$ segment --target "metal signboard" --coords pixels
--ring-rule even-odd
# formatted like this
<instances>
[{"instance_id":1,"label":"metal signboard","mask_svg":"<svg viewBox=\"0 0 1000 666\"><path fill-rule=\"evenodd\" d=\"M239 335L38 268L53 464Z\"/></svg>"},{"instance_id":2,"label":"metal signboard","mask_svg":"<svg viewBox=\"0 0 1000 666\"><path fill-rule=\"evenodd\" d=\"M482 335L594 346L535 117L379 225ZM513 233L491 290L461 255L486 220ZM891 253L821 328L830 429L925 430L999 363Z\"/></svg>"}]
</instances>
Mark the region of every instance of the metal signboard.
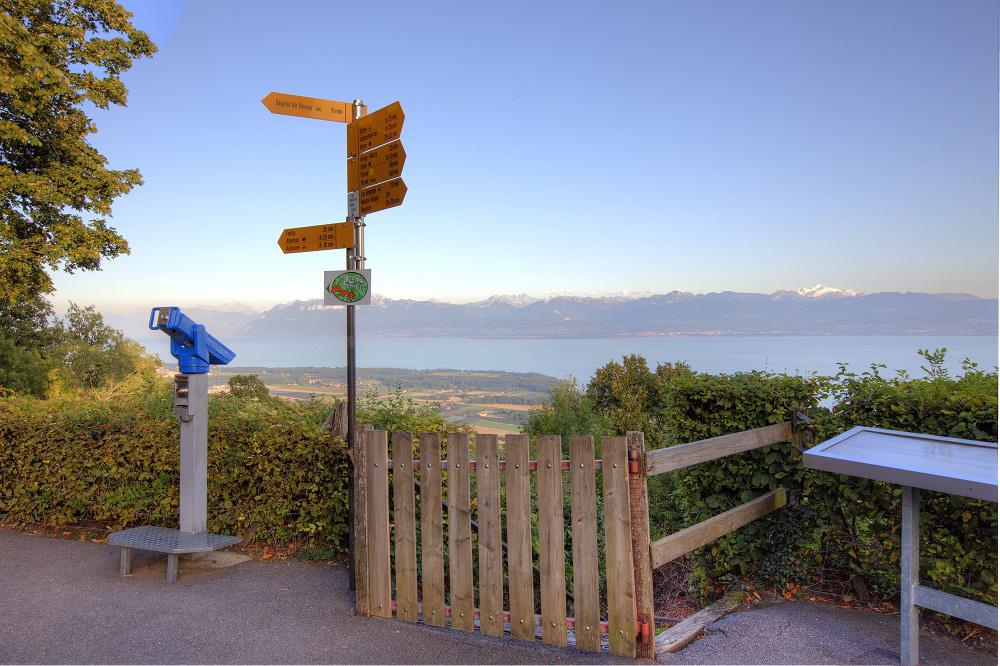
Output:
<instances>
[{"instance_id":1,"label":"metal signboard","mask_svg":"<svg viewBox=\"0 0 1000 666\"><path fill-rule=\"evenodd\" d=\"M347 170L348 178L348 190L353 191L401 176L406 157L406 153L399 139L348 160Z\"/></svg>"},{"instance_id":2,"label":"metal signboard","mask_svg":"<svg viewBox=\"0 0 1000 666\"><path fill-rule=\"evenodd\" d=\"M405 119L405 115L398 101L360 118L348 125L347 157L351 158L363 152L399 138Z\"/></svg>"},{"instance_id":3,"label":"metal signboard","mask_svg":"<svg viewBox=\"0 0 1000 666\"><path fill-rule=\"evenodd\" d=\"M271 113L296 116L329 121L349 123L353 117L354 112L352 103L293 95L284 93L271 92L261 100Z\"/></svg>"},{"instance_id":4,"label":"metal signboard","mask_svg":"<svg viewBox=\"0 0 1000 666\"><path fill-rule=\"evenodd\" d=\"M284 254L334 249L354 248L354 225L351 221L331 224L296 228L286 228L277 241Z\"/></svg>"},{"instance_id":5,"label":"metal signboard","mask_svg":"<svg viewBox=\"0 0 1000 666\"><path fill-rule=\"evenodd\" d=\"M862 427L857 427L814 447L804 453L804 464L808 468L884 481L911 487L948 493L996 502L998 494L998 449L995 443Z\"/></svg>"},{"instance_id":6,"label":"metal signboard","mask_svg":"<svg viewBox=\"0 0 1000 666\"><path fill-rule=\"evenodd\" d=\"M362 189L359 193L359 215L364 215L397 206L403 203L407 190L405 183L400 177L380 184Z\"/></svg>"},{"instance_id":7,"label":"metal signboard","mask_svg":"<svg viewBox=\"0 0 1000 666\"><path fill-rule=\"evenodd\" d=\"M324 305L366 305L371 303L371 269L356 269L350 270L324 271Z\"/></svg>"}]
</instances>

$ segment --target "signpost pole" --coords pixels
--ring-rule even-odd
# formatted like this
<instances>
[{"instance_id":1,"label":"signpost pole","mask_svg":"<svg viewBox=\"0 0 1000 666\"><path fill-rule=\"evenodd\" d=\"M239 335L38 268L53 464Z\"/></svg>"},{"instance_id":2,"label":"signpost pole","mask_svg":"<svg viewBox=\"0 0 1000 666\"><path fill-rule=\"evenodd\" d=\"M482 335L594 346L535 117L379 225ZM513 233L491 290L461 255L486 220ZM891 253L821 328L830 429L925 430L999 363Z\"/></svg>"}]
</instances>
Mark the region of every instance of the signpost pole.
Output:
<instances>
[{"instance_id":1,"label":"signpost pole","mask_svg":"<svg viewBox=\"0 0 1000 666\"><path fill-rule=\"evenodd\" d=\"M347 392L348 448L353 453L356 449L357 443L355 439L357 426L356 421L356 305L346 305L347 313L346 321L347 355ZM356 210L348 210L348 219L354 223L354 247L347 249L346 270L356 270L364 267L364 250L363 246L364 226L363 217L355 215ZM349 484L349 548L350 552L349 567L349 589L354 591L356 587L356 579L354 567L354 522L356 517L354 513L354 469L352 463ZM355 120L361 118L364 111L364 105L361 99L354 99L353 104L353 115Z\"/></svg>"}]
</instances>

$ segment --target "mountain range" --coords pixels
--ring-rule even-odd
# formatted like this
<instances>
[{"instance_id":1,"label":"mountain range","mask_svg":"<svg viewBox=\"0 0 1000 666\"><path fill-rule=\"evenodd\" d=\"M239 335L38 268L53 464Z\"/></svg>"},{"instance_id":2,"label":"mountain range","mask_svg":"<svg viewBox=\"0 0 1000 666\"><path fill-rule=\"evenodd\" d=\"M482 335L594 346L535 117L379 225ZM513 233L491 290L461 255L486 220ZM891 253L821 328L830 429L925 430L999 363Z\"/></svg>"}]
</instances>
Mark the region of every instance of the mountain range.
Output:
<instances>
[{"instance_id":1,"label":"mountain range","mask_svg":"<svg viewBox=\"0 0 1000 666\"><path fill-rule=\"evenodd\" d=\"M689 335L776 336L803 335L997 335L999 301L960 293L883 292L866 294L816 285L808 288L763 294L730 291L699 294L678 291L642 296L557 296L541 299L521 295L492 297L482 301L463 304L375 297L371 306L359 306L358 330L361 335L431 337L516 338L590 338ZM230 337L344 337L344 316L340 307L324 307L318 299L280 304L262 313L242 308L217 309L197 308L190 310L191 316L219 335ZM107 316L108 321L134 336L141 331L131 316L127 322L120 316Z\"/></svg>"}]
</instances>

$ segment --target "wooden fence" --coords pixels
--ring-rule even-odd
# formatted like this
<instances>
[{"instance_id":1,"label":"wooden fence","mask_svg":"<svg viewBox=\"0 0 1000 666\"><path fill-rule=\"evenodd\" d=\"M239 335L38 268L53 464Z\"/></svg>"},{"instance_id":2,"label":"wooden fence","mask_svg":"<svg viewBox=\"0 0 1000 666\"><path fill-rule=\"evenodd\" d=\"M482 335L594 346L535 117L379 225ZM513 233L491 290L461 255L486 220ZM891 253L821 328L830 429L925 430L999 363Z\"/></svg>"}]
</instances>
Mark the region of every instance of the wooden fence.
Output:
<instances>
[{"instance_id":1,"label":"wooden fence","mask_svg":"<svg viewBox=\"0 0 1000 666\"><path fill-rule=\"evenodd\" d=\"M443 454L440 434L423 432L416 439L408 432L388 433L368 430L352 452L355 472L354 558L357 613L499 636L507 632L518 638L567 647L571 640L578 649L599 653L605 643L614 656L648 658L680 641L668 631L654 641L652 570L785 504L781 489L650 544L646 477L792 438L788 423L645 453L643 433L601 438L601 459L595 458L595 443L592 437L570 437L565 460L560 436L540 436L535 439L536 460L531 459L527 435L506 435L502 450L495 435L475 435L475 459L471 458L468 434L448 433ZM564 493L568 489L572 562L566 563ZM601 586L600 530L603 526L605 586ZM567 563L572 565L571 590L567 590ZM598 511L598 472L603 511ZM606 602L606 619L601 619L602 594Z\"/></svg>"}]
</instances>

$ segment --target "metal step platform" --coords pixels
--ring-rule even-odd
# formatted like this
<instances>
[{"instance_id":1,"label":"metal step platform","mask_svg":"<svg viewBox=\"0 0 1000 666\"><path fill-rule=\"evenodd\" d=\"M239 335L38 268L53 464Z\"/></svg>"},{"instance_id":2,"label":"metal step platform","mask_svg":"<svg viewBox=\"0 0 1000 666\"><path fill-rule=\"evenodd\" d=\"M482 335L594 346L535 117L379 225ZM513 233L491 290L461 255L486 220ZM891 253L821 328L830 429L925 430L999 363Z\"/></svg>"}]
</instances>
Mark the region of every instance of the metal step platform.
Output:
<instances>
[{"instance_id":1,"label":"metal step platform","mask_svg":"<svg viewBox=\"0 0 1000 666\"><path fill-rule=\"evenodd\" d=\"M121 547L121 560L120 575L125 576L131 574L131 549L167 553L167 567L166 582L175 582L177 577L178 555L214 551L242 542L242 537L219 535L206 532L192 533L175 529L152 526L140 526L111 534L108 540L109 545Z\"/></svg>"}]
</instances>

